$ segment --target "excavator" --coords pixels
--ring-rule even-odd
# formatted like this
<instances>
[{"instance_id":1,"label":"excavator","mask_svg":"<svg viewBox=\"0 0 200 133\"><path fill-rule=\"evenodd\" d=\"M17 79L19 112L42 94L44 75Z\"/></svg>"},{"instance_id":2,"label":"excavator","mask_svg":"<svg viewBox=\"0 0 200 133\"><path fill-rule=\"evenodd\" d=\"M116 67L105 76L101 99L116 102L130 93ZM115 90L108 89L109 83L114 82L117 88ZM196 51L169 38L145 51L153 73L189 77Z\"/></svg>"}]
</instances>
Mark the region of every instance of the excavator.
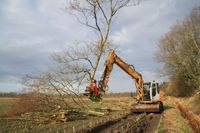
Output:
<instances>
[{"instance_id":1,"label":"excavator","mask_svg":"<svg viewBox=\"0 0 200 133\"><path fill-rule=\"evenodd\" d=\"M113 69L113 65L115 64L121 68L124 71L131 77L135 80L134 81L136 88L136 94L134 98L136 99L136 103L134 103L131 107L132 112L136 113L140 113L144 112L149 113L161 113L163 110L163 105L162 101L160 97L159 90L159 84L154 81L144 83L143 79L141 74L137 72L133 66L126 63L119 57L115 54L114 50L111 50L108 55L108 57L104 64L104 69L103 69L101 77L98 83L98 87L96 87L96 89L98 88L98 96L97 93L94 97L94 93L90 93L93 92L88 90L92 90L88 88L90 87L86 87L86 91L90 97L91 100L96 100L94 99L102 100L101 97L105 94L107 86L111 73ZM96 84L96 79L95 82Z\"/></svg>"}]
</instances>

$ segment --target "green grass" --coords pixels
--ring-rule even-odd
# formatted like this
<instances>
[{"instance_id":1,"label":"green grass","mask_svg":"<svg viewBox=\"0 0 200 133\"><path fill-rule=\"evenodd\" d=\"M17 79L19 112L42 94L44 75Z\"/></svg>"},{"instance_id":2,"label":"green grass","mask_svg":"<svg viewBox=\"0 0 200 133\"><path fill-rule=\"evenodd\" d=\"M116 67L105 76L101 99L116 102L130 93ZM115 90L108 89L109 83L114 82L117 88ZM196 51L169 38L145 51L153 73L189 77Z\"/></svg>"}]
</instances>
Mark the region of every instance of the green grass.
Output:
<instances>
[{"instance_id":1,"label":"green grass","mask_svg":"<svg viewBox=\"0 0 200 133\"><path fill-rule=\"evenodd\" d=\"M166 132L175 133L191 133L192 131L192 130L187 120L182 117L180 112L176 107L176 106L173 101L172 99L167 99L164 103L165 110L162 115L158 126L158 133L168 133Z\"/></svg>"},{"instance_id":2,"label":"green grass","mask_svg":"<svg viewBox=\"0 0 200 133\"><path fill-rule=\"evenodd\" d=\"M158 126L158 133L163 133L164 125L164 123L163 116L161 116Z\"/></svg>"},{"instance_id":3,"label":"green grass","mask_svg":"<svg viewBox=\"0 0 200 133\"><path fill-rule=\"evenodd\" d=\"M179 124L181 128L180 130L182 130L179 132L187 133L191 133L192 131L190 126L187 120L184 119L181 115L179 111L175 111L177 112L174 112L173 116L175 119L176 123L180 123Z\"/></svg>"}]
</instances>

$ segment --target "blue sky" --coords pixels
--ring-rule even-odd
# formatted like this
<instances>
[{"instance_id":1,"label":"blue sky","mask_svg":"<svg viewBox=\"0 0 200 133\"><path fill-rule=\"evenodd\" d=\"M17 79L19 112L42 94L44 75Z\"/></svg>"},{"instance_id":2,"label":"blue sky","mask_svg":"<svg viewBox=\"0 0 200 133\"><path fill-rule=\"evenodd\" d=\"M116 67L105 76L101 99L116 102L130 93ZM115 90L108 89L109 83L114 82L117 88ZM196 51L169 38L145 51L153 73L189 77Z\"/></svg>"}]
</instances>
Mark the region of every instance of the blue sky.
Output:
<instances>
[{"instance_id":1,"label":"blue sky","mask_svg":"<svg viewBox=\"0 0 200 133\"><path fill-rule=\"evenodd\" d=\"M93 31L78 23L74 17L68 14L65 10L66 0L1 0L0 3L0 91L6 92L13 91L20 91L22 87L19 82L21 78L28 73L32 73L32 74L45 71L51 63L50 54L56 51L61 51L76 42L86 41L89 39L93 39ZM161 64L158 64L154 58L154 53L157 48L156 44L163 35L170 30L170 27L178 21L180 21L186 17L194 7L200 5L200 0L145 0L137 6L125 8L118 13L113 24L111 34L114 44L118 45L120 52L118 53L126 62L135 66L136 70L142 74L145 81L149 81L154 80L161 81L165 78L158 77L157 73L157 69L161 68ZM131 91L134 85L132 79L117 67L115 67L109 83L110 89L109 91ZM97 77L98 78L102 68L99 66Z\"/></svg>"}]
</instances>

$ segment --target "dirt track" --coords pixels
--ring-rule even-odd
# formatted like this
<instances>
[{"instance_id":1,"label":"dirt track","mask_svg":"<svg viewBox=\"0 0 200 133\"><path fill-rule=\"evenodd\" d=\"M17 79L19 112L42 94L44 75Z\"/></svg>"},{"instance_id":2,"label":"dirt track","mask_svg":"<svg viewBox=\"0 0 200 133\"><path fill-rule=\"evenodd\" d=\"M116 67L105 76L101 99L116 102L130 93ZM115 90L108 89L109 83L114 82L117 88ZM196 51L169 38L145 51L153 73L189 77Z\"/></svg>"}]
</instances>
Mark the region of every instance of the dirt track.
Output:
<instances>
[{"instance_id":1,"label":"dirt track","mask_svg":"<svg viewBox=\"0 0 200 133\"><path fill-rule=\"evenodd\" d=\"M142 115L136 114L129 114L120 119L112 121L107 122L92 129L89 129L81 132L90 133L94 133L92 132L99 133L122 133L120 132L127 133L144 133L148 131L148 133L151 132L155 131L157 127L158 122L160 118L160 114L151 114L153 113L145 115L147 114Z\"/></svg>"}]
</instances>

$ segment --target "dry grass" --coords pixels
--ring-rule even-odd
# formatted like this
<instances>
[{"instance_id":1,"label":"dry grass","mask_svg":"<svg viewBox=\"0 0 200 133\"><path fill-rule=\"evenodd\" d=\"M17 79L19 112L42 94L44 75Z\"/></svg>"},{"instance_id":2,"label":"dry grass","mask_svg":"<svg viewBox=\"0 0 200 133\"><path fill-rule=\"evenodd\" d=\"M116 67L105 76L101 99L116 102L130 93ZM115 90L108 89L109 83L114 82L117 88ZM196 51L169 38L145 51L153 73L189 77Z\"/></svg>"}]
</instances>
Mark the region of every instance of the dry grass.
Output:
<instances>
[{"instance_id":1,"label":"dry grass","mask_svg":"<svg viewBox=\"0 0 200 133\"><path fill-rule=\"evenodd\" d=\"M8 110L10 110L15 103L18 99L19 98L7 97L3 97L5 98L0 98L0 117L3 117L8 115Z\"/></svg>"},{"instance_id":2,"label":"dry grass","mask_svg":"<svg viewBox=\"0 0 200 133\"><path fill-rule=\"evenodd\" d=\"M181 115L179 110L177 109L175 104L174 103L172 98L168 97L164 103L165 111L164 111L162 116L160 120L160 122L158 128L158 133L191 133L192 131L192 130L189 125L188 121L184 119Z\"/></svg>"},{"instance_id":3,"label":"dry grass","mask_svg":"<svg viewBox=\"0 0 200 133\"><path fill-rule=\"evenodd\" d=\"M13 132L11 131L20 132L39 132L37 133L44 132L76 132L86 128L92 128L98 125L106 122L111 120L118 119L129 113L130 105L134 102L132 98L130 97L107 97L101 102L103 103L94 103L86 99L83 100L94 110L97 111L102 111L106 113L106 115L100 117L94 116L89 116L85 119L81 119L71 120L64 122L65 123L56 120L52 120L51 118L47 121L40 123L42 122L32 119L27 119L23 117L18 117L6 118L0 119L0 132ZM50 111L49 114L51 113Z\"/></svg>"},{"instance_id":4,"label":"dry grass","mask_svg":"<svg viewBox=\"0 0 200 133\"><path fill-rule=\"evenodd\" d=\"M181 112L182 116L188 120L189 120L189 122L195 132L198 133L200 132L200 118L191 111L178 102L176 100L176 103L178 108Z\"/></svg>"},{"instance_id":5,"label":"dry grass","mask_svg":"<svg viewBox=\"0 0 200 133\"><path fill-rule=\"evenodd\" d=\"M179 98L179 102L185 106L190 110L192 110L193 114L194 112L195 114L200 116L200 96L198 95L194 95L194 96L187 98Z\"/></svg>"}]
</instances>

